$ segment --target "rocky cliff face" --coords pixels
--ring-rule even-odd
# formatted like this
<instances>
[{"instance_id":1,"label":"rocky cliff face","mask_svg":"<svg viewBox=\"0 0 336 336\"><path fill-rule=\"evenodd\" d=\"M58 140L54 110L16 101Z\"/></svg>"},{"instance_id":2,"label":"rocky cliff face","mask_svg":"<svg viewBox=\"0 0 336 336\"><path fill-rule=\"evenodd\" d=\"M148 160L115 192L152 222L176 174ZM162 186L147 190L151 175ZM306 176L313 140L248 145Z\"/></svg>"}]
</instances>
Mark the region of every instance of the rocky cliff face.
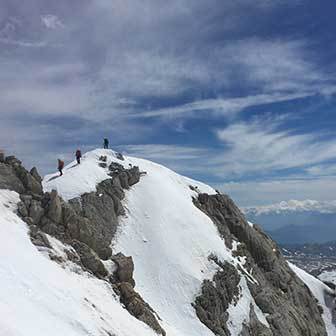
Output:
<instances>
[{"instance_id":1,"label":"rocky cliff face","mask_svg":"<svg viewBox=\"0 0 336 336\"><path fill-rule=\"evenodd\" d=\"M246 276L248 286L256 303L267 316L269 328L264 327L260 331L260 324L256 318L253 310L249 311L252 316L251 323L243 329L242 335L274 335L278 336L321 335L327 335L324 323L321 317L321 309L309 290L289 267L275 243L256 225L252 226L248 224L240 211L229 197L225 195L213 195L201 194L193 202L211 218L228 245L232 245L233 239L239 240L240 244L237 249L237 255L246 259L245 265L248 272ZM239 295L239 277L237 269L229 265L220 265L221 270L217 272L212 282L204 282L202 289L202 295L197 298L195 306L199 317L209 328L219 335L229 335L226 329L225 318L225 312L230 302Z\"/></svg>"},{"instance_id":2,"label":"rocky cliff face","mask_svg":"<svg viewBox=\"0 0 336 336\"><path fill-rule=\"evenodd\" d=\"M209 263L216 269L212 278L205 279L194 297L194 302L189 302L198 318L207 329L201 335L240 336L322 336L327 335L325 324L321 316L322 310L308 288L289 267L275 243L258 226L247 223L241 212L228 196L220 194L209 195L191 186L194 197L191 211L195 211L195 218L201 214L209 217L217 229L222 249L228 249L233 255L233 259L224 260L214 253L208 254ZM94 192L85 193L78 197L65 202L56 191L43 192L41 183L42 179L34 167L29 173L16 158L12 157L0 157L0 189L10 189L20 194L19 215L29 225L31 240L38 248L48 249L51 259L61 264L69 260L99 279L109 282L120 297L120 301L131 314L151 327L157 333L165 336L166 332L162 326L164 322L152 307L152 302L148 302L134 289L135 284L133 255L127 256L122 253L115 253L110 246L120 225L120 218L125 215L125 208L123 204L125 193L133 184L142 183L140 169L136 166L125 167L117 162L108 163L107 157L101 156L96 164L108 171L109 177L98 184ZM242 299L250 296L248 309L238 312L244 316L244 321L236 333L232 327L235 307L239 309ZM68 247L65 258L53 253L51 238L56 238ZM161 269L156 269L159 275L150 281L163 282ZM144 247L157 242L147 243L147 239L141 237ZM159 218L165 218L169 215L158 210ZM184 213L173 214L173 219L186 215ZM174 245L168 247L170 255L174 253ZM150 196L140 191L141 197L145 199ZM153 193L153 199L164 196ZM181 335L172 331L166 335ZM172 225L169 221L162 221L167 226ZM154 179L154 186L162 181ZM170 265L162 264L160 268L166 268ZM145 220L152 215L145 213ZM177 186L182 183L178 177ZM189 335L197 335L192 330ZM166 202L171 201L169 194ZM180 294L172 292L171 296ZM151 263L152 259L144 262ZM136 231L140 231L140 224Z\"/></svg>"}]
</instances>

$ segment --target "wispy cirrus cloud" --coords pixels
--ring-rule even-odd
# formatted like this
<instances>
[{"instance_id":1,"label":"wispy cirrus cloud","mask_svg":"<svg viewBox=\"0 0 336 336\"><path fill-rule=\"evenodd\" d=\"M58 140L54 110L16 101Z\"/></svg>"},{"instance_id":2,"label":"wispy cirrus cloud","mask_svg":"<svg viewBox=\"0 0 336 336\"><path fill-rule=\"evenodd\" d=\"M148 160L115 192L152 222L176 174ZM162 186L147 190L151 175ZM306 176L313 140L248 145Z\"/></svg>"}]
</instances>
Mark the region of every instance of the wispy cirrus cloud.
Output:
<instances>
[{"instance_id":1,"label":"wispy cirrus cloud","mask_svg":"<svg viewBox=\"0 0 336 336\"><path fill-rule=\"evenodd\" d=\"M336 143L334 139L328 140L321 139L319 134L306 133L298 134L288 130L281 129L281 122L275 119L256 118L250 122L238 122L216 132L217 137L227 148L224 158L216 160L218 164L223 164L223 169L226 173L239 176L244 174L267 173L295 168L306 168L334 158L336 154Z\"/></svg>"}]
</instances>

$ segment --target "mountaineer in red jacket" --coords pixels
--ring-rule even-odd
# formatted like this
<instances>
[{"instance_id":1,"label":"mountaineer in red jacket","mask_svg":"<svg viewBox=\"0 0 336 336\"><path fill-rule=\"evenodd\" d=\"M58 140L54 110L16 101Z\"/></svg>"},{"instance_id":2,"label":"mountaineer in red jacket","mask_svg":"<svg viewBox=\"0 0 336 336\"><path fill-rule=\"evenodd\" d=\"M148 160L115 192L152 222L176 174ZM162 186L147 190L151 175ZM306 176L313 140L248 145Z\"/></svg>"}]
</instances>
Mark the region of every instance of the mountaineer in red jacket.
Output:
<instances>
[{"instance_id":1,"label":"mountaineer in red jacket","mask_svg":"<svg viewBox=\"0 0 336 336\"><path fill-rule=\"evenodd\" d=\"M58 159L58 169L60 173L60 176L64 175L63 174L62 169L63 171L64 165L64 161L63 161L60 159Z\"/></svg>"}]
</instances>

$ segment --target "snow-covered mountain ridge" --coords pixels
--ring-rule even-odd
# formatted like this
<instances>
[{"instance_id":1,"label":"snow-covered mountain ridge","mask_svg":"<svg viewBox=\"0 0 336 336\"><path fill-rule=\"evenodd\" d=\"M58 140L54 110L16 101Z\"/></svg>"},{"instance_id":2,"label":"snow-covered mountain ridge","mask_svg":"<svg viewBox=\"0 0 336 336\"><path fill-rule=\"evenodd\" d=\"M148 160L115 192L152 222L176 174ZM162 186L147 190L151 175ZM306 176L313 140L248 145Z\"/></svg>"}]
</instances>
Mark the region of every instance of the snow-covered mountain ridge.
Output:
<instances>
[{"instance_id":1,"label":"snow-covered mountain ridge","mask_svg":"<svg viewBox=\"0 0 336 336\"><path fill-rule=\"evenodd\" d=\"M301 201L297 200L291 200L287 201L282 201L278 203L268 205L252 207L243 207L242 211L247 214L253 214L257 216L264 214L275 213L279 214L285 212L309 212L332 213L336 213L336 201L328 201L304 200Z\"/></svg>"},{"instance_id":2,"label":"snow-covered mountain ridge","mask_svg":"<svg viewBox=\"0 0 336 336\"><path fill-rule=\"evenodd\" d=\"M13 275L2 279L0 309L12 318L5 323L0 322L0 331L10 335L41 335L47 332L51 335L151 335L157 333L180 336L197 335L327 335L336 335L325 299L329 289L319 282L306 281L319 301L319 307L310 291L289 267L275 244L256 226L249 225L233 202L225 195L218 194L210 187L179 175L164 167L142 159L123 157L110 150L97 150L85 154L81 165L69 164L64 171L64 176L58 178L56 174L46 176L43 181L43 193L37 171L27 172L14 157L0 163L0 185L1 209L0 218L2 239L0 273ZM43 313L44 320L43 329L36 323L30 323L38 313ZM20 247L15 253L6 243Z\"/></svg>"}]
</instances>

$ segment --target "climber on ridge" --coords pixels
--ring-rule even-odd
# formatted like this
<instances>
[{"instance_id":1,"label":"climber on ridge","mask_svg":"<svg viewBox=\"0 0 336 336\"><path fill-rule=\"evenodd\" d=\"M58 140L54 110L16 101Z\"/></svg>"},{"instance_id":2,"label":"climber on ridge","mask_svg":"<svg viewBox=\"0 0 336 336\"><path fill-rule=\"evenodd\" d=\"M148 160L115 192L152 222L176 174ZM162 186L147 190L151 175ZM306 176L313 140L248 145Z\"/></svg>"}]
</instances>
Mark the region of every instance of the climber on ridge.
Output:
<instances>
[{"instance_id":1,"label":"climber on ridge","mask_svg":"<svg viewBox=\"0 0 336 336\"><path fill-rule=\"evenodd\" d=\"M80 164L81 159L82 155L80 149L77 149L76 153L75 154L77 162L77 164Z\"/></svg>"},{"instance_id":2,"label":"climber on ridge","mask_svg":"<svg viewBox=\"0 0 336 336\"><path fill-rule=\"evenodd\" d=\"M104 138L104 143L103 141L104 149L108 149L109 145L109 140L106 138Z\"/></svg>"},{"instance_id":3,"label":"climber on ridge","mask_svg":"<svg viewBox=\"0 0 336 336\"><path fill-rule=\"evenodd\" d=\"M63 161L60 159L58 159L58 169L60 173L60 176L64 175L63 174L62 169L63 171L64 165L64 161Z\"/></svg>"}]
</instances>

